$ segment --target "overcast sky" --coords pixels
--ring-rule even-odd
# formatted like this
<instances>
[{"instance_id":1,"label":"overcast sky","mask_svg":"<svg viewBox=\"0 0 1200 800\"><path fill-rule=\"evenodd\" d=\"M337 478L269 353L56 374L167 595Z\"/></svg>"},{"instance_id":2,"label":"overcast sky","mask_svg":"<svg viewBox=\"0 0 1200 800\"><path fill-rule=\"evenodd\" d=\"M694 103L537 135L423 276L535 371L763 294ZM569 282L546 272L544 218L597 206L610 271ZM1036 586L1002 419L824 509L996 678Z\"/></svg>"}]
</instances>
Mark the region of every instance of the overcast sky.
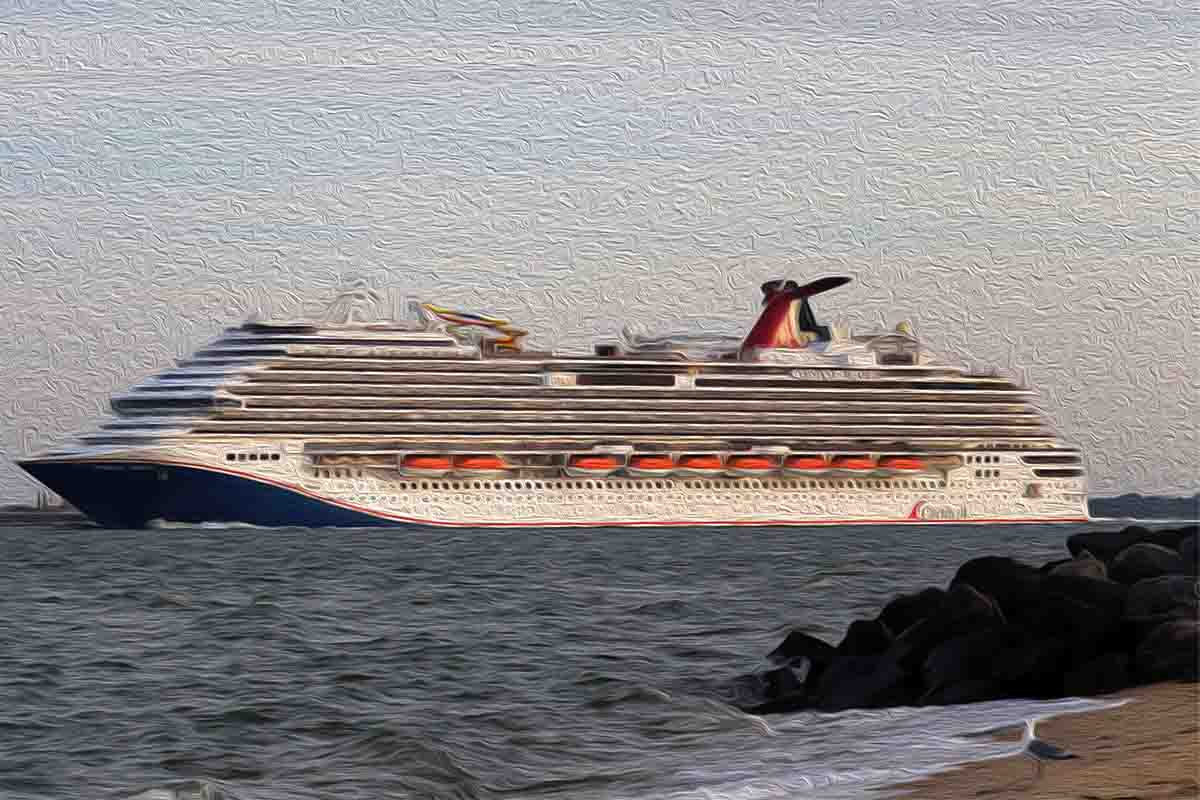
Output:
<instances>
[{"instance_id":1,"label":"overcast sky","mask_svg":"<svg viewBox=\"0 0 1200 800\"><path fill-rule=\"evenodd\" d=\"M328 294L346 274L364 275L419 298L504 314L532 330L531 344L575 349L616 334L627 321L646 328L746 329L764 279L845 273L857 282L817 300L818 316L860 329L909 318L929 345L975 364L1021 369L1063 437L1087 450L1094 493L1191 493L1197 490L1197 298L1200 294L1200 23L1189 5L1076 2L810 3L446 2L312 3L28 3L0 0L0 450L0 499L31 499L35 488L9 461L91 427L111 394L166 366L255 310L284 315Z\"/></svg>"}]
</instances>

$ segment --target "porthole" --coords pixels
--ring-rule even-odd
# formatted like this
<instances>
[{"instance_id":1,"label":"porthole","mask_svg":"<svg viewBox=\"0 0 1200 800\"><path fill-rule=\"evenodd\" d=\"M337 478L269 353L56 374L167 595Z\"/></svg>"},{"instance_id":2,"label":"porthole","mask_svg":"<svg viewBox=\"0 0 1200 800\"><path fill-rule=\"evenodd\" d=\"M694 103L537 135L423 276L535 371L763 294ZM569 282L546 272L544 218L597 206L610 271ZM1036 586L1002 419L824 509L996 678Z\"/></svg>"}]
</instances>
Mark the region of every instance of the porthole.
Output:
<instances>
[{"instance_id":1,"label":"porthole","mask_svg":"<svg viewBox=\"0 0 1200 800\"><path fill-rule=\"evenodd\" d=\"M277 461L281 460L281 455L277 453L273 453L272 455L271 453L271 460L273 461Z\"/></svg>"},{"instance_id":2,"label":"porthole","mask_svg":"<svg viewBox=\"0 0 1200 800\"><path fill-rule=\"evenodd\" d=\"M226 456L226 460L229 461L234 461L236 456L232 453L227 453Z\"/></svg>"}]
</instances>

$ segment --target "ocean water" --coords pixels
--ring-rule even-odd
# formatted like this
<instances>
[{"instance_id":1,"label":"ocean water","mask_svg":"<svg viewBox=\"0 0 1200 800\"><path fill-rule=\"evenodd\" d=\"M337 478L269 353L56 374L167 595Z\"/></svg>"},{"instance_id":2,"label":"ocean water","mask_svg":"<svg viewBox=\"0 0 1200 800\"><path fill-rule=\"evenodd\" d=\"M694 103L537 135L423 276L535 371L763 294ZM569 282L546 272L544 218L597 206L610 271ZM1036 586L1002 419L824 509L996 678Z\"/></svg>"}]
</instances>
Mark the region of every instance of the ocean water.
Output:
<instances>
[{"instance_id":1,"label":"ocean water","mask_svg":"<svg viewBox=\"0 0 1200 800\"><path fill-rule=\"evenodd\" d=\"M1096 701L1007 701L960 707L755 717L723 702L730 678L756 668L792 625L836 641L853 617L872 616L894 594L947 583L958 565L977 554L1009 554L1035 563L1061 556L1066 535L1085 526L929 527L545 531L417 531L197 528L137 531L36 528L0 528L0 796L9 799L137 797L141 800L188 798L740 798L851 797L952 763L1004 754L1013 746L965 735L1029 716L1095 707Z\"/></svg>"}]
</instances>

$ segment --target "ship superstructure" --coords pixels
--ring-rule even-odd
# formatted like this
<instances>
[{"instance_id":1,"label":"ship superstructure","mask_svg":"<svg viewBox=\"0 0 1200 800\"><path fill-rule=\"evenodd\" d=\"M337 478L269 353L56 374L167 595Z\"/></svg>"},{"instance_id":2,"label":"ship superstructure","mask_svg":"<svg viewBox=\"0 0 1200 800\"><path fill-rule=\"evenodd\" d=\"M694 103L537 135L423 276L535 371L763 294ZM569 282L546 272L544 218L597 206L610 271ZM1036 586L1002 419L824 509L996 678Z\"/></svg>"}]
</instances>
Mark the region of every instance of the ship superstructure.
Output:
<instances>
[{"instance_id":1,"label":"ship superstructure","mask_svg":"<svg viewBox=\"0 0 1200 800\"><path fill-rule=\"evenodd\" d=\"M751 525L949 521L1076 521L1088 518L1081 453L1059 441L1033 406L1030 391L996 375L978 375L943 362L923 347L905 323L890 331L858 336L817 323L808 299L849 279L826 278L801 286L789 280L764 283L762 314L747 335L622 336L621 341L597 345L589 356L523 350L524 332L503 319L413 303L412 319L376 321L374 293L361 287L340 297L323 320L249 321L142 384L112 399L113 418L72 445L22 462L22 468L103 525L133 527L160 521L316 526L430 525L475 526Z\"/></svg>"}]
</instances>

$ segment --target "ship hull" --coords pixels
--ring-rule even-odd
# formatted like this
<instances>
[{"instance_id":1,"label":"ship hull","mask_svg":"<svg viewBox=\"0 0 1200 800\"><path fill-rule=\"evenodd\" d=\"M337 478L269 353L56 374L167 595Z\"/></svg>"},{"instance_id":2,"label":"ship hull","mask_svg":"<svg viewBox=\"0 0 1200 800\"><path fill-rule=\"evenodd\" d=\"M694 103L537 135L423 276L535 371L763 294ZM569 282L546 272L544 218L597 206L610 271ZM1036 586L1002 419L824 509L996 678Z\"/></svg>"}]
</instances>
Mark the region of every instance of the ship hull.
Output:
<instances>
[{"instance_id":1,"label":"ship hull","mask_svg":"<svg viewBox=\"0 0 1200 800\"><path fill-rule=\"evenodd\" d=\"M481 527L492 528L742 526L857 524L1080 522L1088 520L1083 505L1054 499L1030 500L1005 493L927 488L881 491L851 489L794 489L797 482L741 479L717 481L675 480L442 481L443 489L418 481L370 476L344 480L306 481L283 474L180 461L115 459L23 462L21 467L103 527L140 528L160 522L246 524L270 527Z\"/></svg>"}]
</instances>

